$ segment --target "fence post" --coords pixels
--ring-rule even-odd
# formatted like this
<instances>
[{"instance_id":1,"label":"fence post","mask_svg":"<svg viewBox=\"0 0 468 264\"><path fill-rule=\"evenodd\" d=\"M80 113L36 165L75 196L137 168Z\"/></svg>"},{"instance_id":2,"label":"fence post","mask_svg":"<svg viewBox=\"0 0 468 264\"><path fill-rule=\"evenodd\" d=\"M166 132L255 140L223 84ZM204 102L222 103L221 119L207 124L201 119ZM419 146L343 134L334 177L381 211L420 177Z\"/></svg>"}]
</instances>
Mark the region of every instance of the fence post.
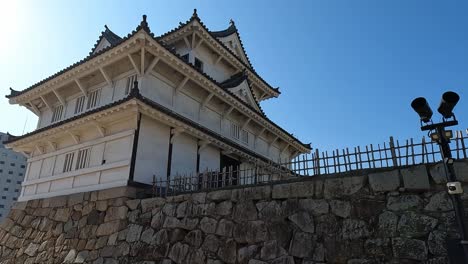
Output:
<instances>
[{"instance_id":1,"label":"fence post","mask_svg":"<svg viewBox=\"0 0 468 264\"><path fill-rule=\"evenodd\" d=\"M394 142L394 140L393 136L390 136L390 143L389 141L391 153L393 164L396 167L400 166L398 164L398 160L396 154Z\"/></svg>"},{"instance_id":2,"label":"fence post","mask_svg":"<svg viewBox=\"0 0 468 264\"><path fill-rule=\"evenodd\" d=\"M320 157L319 150L317 149L315 149L316 169L316 174L319 175L320 175Z\"/></svg>"}]
</instances>

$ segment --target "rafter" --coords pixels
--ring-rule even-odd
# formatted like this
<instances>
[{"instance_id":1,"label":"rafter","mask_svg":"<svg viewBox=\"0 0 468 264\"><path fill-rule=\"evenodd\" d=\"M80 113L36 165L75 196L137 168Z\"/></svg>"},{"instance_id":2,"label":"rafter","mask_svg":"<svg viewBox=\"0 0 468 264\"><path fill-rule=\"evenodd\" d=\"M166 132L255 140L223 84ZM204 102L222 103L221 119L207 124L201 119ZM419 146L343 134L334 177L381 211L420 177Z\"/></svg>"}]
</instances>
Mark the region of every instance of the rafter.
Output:
<instances>
[{"instance_id":1,"label":"rafter","mask_svg":"<svg viewBox=\"0 0 468 264\"><path fill-rule=\"evenodd\" d=\"M183 86L185 86L189 79L190 78L186 76L177 86L175 89L176 92L183 88Z\"/></svg>"},{"instance_id":2,"label":"rafter","mask_svg":"<svg viewBox=\"0 0 468 264\"><path fill-rule=\"evenodd\" d=\"M94 122L93 124L96 128L101 136L102 137L104 137L106 133L105 129L102 125L97 122Z\"/></svg>"},{"instance_id":3,"label":"rafter","mask_svg":"<svg viewBox=\"0 0 468 264\"><path fill-rule=\"evenodd\" d=\"M40 97L41 99L44 103L48 109L52 110L53 108L52 107L42 95Z\"/></svg>"},{"instance_id":4,"label":"rafter","mask_svg":"<svg viewBox=\"0 0 468 264\"><path fill-rule=\"evenodd\" d=\"M29 103L29 105L30 105L32 109L31 109L35 114L39 116L40 114L40 110L36 107L38 106L35 106L32 102L31 100Z\"/></svg>"},{"instance_id":5,"label":"rafter","mask_svg":"<svg viewBox=\"0 0 468 264\"><path fill-rule=\"evenodd\" d=\"M136 63L131 54L128 54L128 57L135 70L137 74L141 74L141 72L140 72Z\"/></svg>"},{"instance_id":6,"label":"rafter","mask_svg":"<svg viewBox=\"0 0 468 264\"><path fill-rule=\"evenodd\" d=\"M192 35L191 46L192 50L195 46L195 40L196 34L195 31Z\"/></svg>"},{"instance_id":7,"label":"rafter","mask_svg":"<svg viewBox=\"0 0 468 264\"><path fill-rule=\"evenodd\" d=\"M76 83L80 90L87 99L88 94L87 96L87 92L86 90L82 84L79 80L80 79L75 79L75 83Z\"/></svg>"},{"instance_id":8,"label":"rafter","mask_svg":"<svg viewBox=\"0 0 468 264\"><path fill-rule=\"evenodd\" d=\"M241 127L242 130L244 130L251 120L251 118L248 118L243 124Z\"/></svg>"},{"instance_id":9,"label":"rafter","mask_svg":"<svg viewBox=\"0 0 468 264\"><path fill-rule=\"evenodd\" d=\"M180 134L184 132L184 129L180 128L172 128L171 131L171 138L170 142L173 143L174 143L175 138L180 135Z\"/></svg>"},{"instance_id":10,"label":"rafter","mask_svg":"<svg viewBox=\"0 0 468 264\"><path fill-rule=\"evenodd\" d=\"M198 153L199 153L204 149L210 144L209 141L203 140L199 140L198 143Z\"/></svg>"},{"instance_id":11,"label":"rafter","mask_svg":"<svg viewBox=\"0 0 468 264\"><path fill-rule=\"evenodd\" d=\"M54 89L52 90L55 95L62 105L65 106L66 103L64 98L57 92L58 91Z\"/></svg>"},{"instance_id":12,"label":"rafter","mask_svg":"<svg viewBox=\"0 0 468 264\"><path fill-rule=\"evenodd\" d=\"M214 64L215 66L220 62L223 57L220 53L219 55L215 61Z\"/></svg>"},{"instance_id":13,"label":"rafter","mask_svg":"<svg viewBox=\"0 0 468 264\"><path fill-rule=\"evenodd\" d=\"M234 106L230 106L230 108L225 111L222 116L222 119L224 119L231 113L234 108Z\"/></svg>"},{"instance_id":14,"label":"rafter","mask_svg":"<svg viewBox=\"0 0 468 264\"><path fill-rule=\"evenodd\" d=\"M203 101L201 105L202 110L204 108L205 108L209 101L211 100L214 95L214 93L210 93Z\"/></svg>"},{"instance_id":15,"label":"rafter","mask_svg":"<svg viewBox=\"0 0 468 264\"><path fill-rule=\"evenodd\" d=\"M190 43L187 38L186 36L182 39L184 39L185 44L189 50L190 48L191 50Z\"/></svg>"},{"instance_id":16,"label":"rafter","mask_svg":"<svg viewBox=\"0 0 468 264\"><path fill-rule=\"evenodd\" d=\"M147 72L151 72L151 71L156 65L159 62L160 58L161 57L154 57L150 64L144 72L143 74L146 74Z\"/></svg>"},{"instance_id":17,"label":"rafter","mask_svg":"<svg viewBox=\"0 0 468 264\"><path fill-rule=\"evenodd\" d=\"M112 85L112 80L105 71L103 67L100 67L99 69L101 73L106 81L108 85Z\"/></svg>"},{"instance_id":18,"label":"rafter","mask_svg":"<svg viewBox=\"0 0 468 264\"><path fill-rule=\"evenodd\" d=\"M55 143L57 142L47 141L48 145L54 150L52 151L56 151L57 149L57 143Z\"/></svg>"},{"instance_id":19,"label":"rafter","mask_svg":"<svg viewBox=\"0 0 468 264\"><path fill-rule=\"evenodd\" d=\"M36 145L35 144L35 148L38 153L39 151L39 155L40 155L44 154L44 148L42 146Z\"/></svg>"},{"instance_id":20,"label":"rafter","mask_svg":"<svg viewBox=\"0 0 468 264\"><path fill-rule=\"evenodd\" d=\"M197 44L196 43L195 49L198 49L201 45L203 43L203 39L200 38L200 39Z\"/></svg>"},{"instance_id":21,"label":"rafter","mask_svg":"<svg viewBox=\"0 0 468 264\"><path fill-rule=\"evenodd\" d=\"M67 131L67 132L72 138L75 143L75 144L79 144L80 142L80 137L79 135L74 133L70 131Z\"/></svg>"},{"instance_id":22,"label":"rafter","mask_svg":"<svg viewBox=\"0 0 468 264\"><path fill-rule=\"evenodd\" d=\"M141 52L140 67L140 71L141 75L143 75L145 70L145 49L146 48L142 47Z\"/></svg>"},{"instance_id":23,"label":"rafter","mask_svg":"<svg viewBox=\"0 0 468 264\"><path fill-rule=\"evenodd\" d=\"M286 143L286 146L281 150L280 155L281 155L287 150L290 145L289 143Z\"/></svg>"}]
</instances>

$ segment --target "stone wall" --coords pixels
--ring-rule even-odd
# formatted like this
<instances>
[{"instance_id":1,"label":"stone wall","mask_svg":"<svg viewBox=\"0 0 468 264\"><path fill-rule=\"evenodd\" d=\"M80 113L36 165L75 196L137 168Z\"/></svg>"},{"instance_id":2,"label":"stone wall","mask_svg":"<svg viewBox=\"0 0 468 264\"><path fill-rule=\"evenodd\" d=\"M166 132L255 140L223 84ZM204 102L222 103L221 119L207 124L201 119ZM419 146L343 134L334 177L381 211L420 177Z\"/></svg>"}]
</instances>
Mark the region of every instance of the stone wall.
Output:
<instances>
[{"instance_id":1,"label":"stone wall","mask_svg":"<svg viewBox=\"0 0 468 264\"><path fill-rule=\"evenodd\" d=\"M138 190L128 187L18 203L0 226L0 263L165 263L248 263L252 264L271 263L277 264L348 263L447 263L446 237L456 237L457 229L450 201L445 191L442 166L436 165L430 168L419 166L394 171L364 172L322 177L304 178L300 180L253 187L241 187L162 198L135 199ZM456 164L458 174L465 182L468 178L468 163L460 162Z\"/></svg>"}]
</instances>

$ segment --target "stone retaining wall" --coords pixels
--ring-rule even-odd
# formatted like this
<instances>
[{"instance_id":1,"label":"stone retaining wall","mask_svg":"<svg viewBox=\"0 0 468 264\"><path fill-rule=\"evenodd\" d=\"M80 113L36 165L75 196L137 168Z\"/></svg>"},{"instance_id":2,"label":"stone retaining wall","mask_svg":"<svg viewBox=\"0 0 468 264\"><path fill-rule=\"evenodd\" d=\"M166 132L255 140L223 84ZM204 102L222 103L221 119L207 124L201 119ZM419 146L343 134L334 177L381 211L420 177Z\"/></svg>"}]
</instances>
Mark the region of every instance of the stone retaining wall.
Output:
<instances>
[{"instance_id":1,"label":"stone retaining wall","mask_svg":"<svg viewBox=\"0 0 468 264\"><path fill-rule=\"evenodd\" d=\"M252 264L271 263L278 264L347 263L351 264L368 263L447 263L445 241L447 237L456 237L457 231L450 201L445 191L442 167L438 165L430 168L419 166L393 171L309 178L294 181L254 187L242 187L163 198L136 199L136 190L130 187L17 203L0 227L0 263L165 263L248 263ZM462 180L468 181L468 163L458 162L456 168Z\"/></svg>"}]
</instances>

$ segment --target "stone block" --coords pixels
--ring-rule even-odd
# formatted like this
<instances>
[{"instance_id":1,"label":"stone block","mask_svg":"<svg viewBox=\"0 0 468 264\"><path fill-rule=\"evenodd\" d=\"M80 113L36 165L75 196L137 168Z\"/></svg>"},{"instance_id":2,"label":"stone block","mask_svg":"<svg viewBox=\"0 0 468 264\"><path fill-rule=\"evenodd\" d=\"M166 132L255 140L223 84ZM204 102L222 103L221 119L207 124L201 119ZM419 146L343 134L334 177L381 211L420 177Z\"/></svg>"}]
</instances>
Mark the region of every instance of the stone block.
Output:
<instances>
[{"instance_id":1,"label":"stone block","mask_svg":"<svg viewBox=\"0 0 468 264\"><path fill-rule=\"evenodd\" d=\"M413 239L397 238L392 239L393 249L393 253L395 257L402 259L409 259L419 261L423 261L427 259L428 251L425 242L421 240Z\"/></svg>"},{"instance_id":2,"label":"stone block","mask_svg":"<svg viewBox=\"0 0 468 264\"><path fill-rule=\"evenodd\" d=\"M328 199L336 197L338 198L340 197L352 195L356 193L362 189L367 180L367 176L343 176L335 178L325 179L324 184L324 197Z\"/></svg>"},{"instance_id":3,"label":"stone block","mask_svg":"<svg viewBox=\"0 0 468 264\"><path fill-rule=\"evenodd\" d=\"M332 213L338 216L343 218L347 218L350 216L351 208L351 203L347 201L335 200L330 200L329 203L331 210Z\"/></svg>"},{"instance_id":4,"label":"stone block","mask_svg":"<svg viewBox=\"0 0 468 264\"><path fill-rule=\"evenodd\" d=\"M167 201L163 198L155 197L156 198L142 199L141 201L142 213L144 213L148 212L157 207L159 207L163 206L166 202Z\"/></svg>"},{"instance_id":5,"label":"stone block","mask_svg":"<svg viewBox=\"0 0 468 264\"><path fill-rule=\"evenodd\" d=\"M107 209L104 221L107 222L115 220L123 220L127 218L128 207L124 206L119 206L121 207L110 207Z\"/></svg>"},{"instance_id":6,"label":"stone block","mask_svg":"<svg viewBox=\"0 0 468 264\"><path fill-rule=\"evenodd\" d=\"M263 186L259 186L242 188L232 190L232 194L231 199L232 201L253 200L263 200L270 199L271 197L271 186L267 185Z\"/></svg>"},{"instance_id":7,"label":"stone block","mask_svg":"<svg viewBox=\"0 0 468 264\"><path fill-rule=\"evenodd\" d=\"M316 243L316 239L314 235L307 233L298 231L294 235L291 241L290 247L289 250L289 254L295 257L302 258L309 258L313 257L313 255Z\"/></svg>"},{"instance_id":8,"label":"stone block","mask_svg":"<svg viewBox=\"0 0 468 264\"><path fill-rule=\"evenodd\" d=\"M137 208L140 203L140 199L135 199L131 200L127 200L125 203L127 207L131 210L133 210L137 209Z\"/></svg>"},{"instance_id":9,"label":"stone block","mask_svg":"<svg viewBox=\"0 0 468 264\"><path fill-rule=\"evenodd\" d=\"M421 208L423 204L423 200L417 195L402 195L400 196L389 196L387 200L387 207L389 210L396 211L401 211L415 209L419 209Z\"/></svg>"},{"instance_id":10,"label":"stone block","mask_svg":"<svg viewBox=\"0 0 468 264\"><path fill-rule=\"evenodd\" d=\"M286 184L277 184L273 185L272 194L272 198L275 199L280 199L289 198L290 192L290 184L288 183L284 183Z\"/></svg>"},{"instance_id":11,"label":"stone block","mask_svg":"<svg viewBox=\"0 0 468 264\"><path fill-rule=\"evenodd\" d=\"M436 184L440 184L445 183L447 182L446 177L444 165L442 162L440 162L434 165L429 168L429 174Z\"/></svg>"},{"instance_id":12,"label":"stone block","mask_svg":"<svg viewBox=\"0 0 468 264\"><path fill-rule=\"evenodd\" d=\"M42 203L42 207L44 208L49 207L62 207L66 206L67 202L67 197L65 196L56 196L58 197L45 198Z\"/></svg>"},{"instance_id":13,"label":"stone block","mask_svg":"<svg viewBox=\"0 0 468 264\"><path fill-rule=\"evenodd\" d=\"M217 256L223 261L227 263L235 263L236 261L237 250L236 248L237 246L235 241L231 239L229 240L228 240L219 248Z\"/></svg>"},{"instance_id":14,"label":"stone block","mask_svg":"<svg viewBox=\"0 0 468 264\"><path fill-rule=\"evenodd\" d=\"M446 191L441 191L431 196L429 203L425 206L424 210L429 211L450 211L454 208L453 207L452 203Z\"/></svg>"},{"instance_id":15,"label":"stone block","mask_svg":"<svg viewBox=\"0 0 468 264\"><path fill-rule=\"evenodd\" d=\"M105 200L117 198L122 197L135 198L136 196L136 190L134 187L124 186L123 187L119 187L107 189L105 190L101 190L97 192L97 200Z\"/></svg>"},{"instance_id":16,"label":"stone block","mask_svg":"<svg viewBox=\"0 0 468 264\"><path fill-rule=\"evenodd\" d=\"M230 190L218 190L216 191L208 192L206 198L211 201L216 201L229 200L231 199L232 191Z\"/></svg>"},{"instance_id":17,"label":"stone block","mask_svg":"<svg viewBox=\"0 0 468 264\"><path fill-rule=\"evenodd\" d=\"M384 237L392 237L396 236L397 227L398 223L398 216L392 212L388 211L386 211L379 215L378 230L378 234Z\"/></svg>"},{"instance_id":18,"label":"stone block","mask_svg":"<svg viewBox=\"0 0 468 264\"><path fill-rule=\"evenodd\" d=\"M309 213L305 212L299 212L295 214L288 217L288 219L296 225L302 231L308 233L314 233L314 223L313 218Z\"/></svg>"},{"instance_id":19,"label":"stone block","mask_svg":"<svg viewBox=\"0 0 468 264\"><path fill-rule=\"evenodd\" d=\"M468 162L466 161L458 161L454 163L454 168L456 176L458 180L464 182L468 182Z\"/></svg>"},{"instance_id":20,"label":"stone block","mask_svg":"<svg viewBox=\"0 0 468 264\"><path fill-rule=\"evenodd\" d=\"M317 215L326 214L329 212L329 205L327 201L323 199L303 199L299 200L299 209L304 210L313 214L313 215Z\"/></svg>"},{"instance_id":21,"label":"stone block","mask_svg":"<svg viewBox=\"0 0 468 264\"><path fill-rule=\"evenodd\" d=\"M96 236L107 236L119 231L122 227L122 222L119 220L114 220L116 221L107 222L99 225L96 232Z\"/></svg>"},{"instance_id":22,"label":"stone block","mask_svg":"<svg viewBox=\"0 0 468 264\"><path fill-rule=\"evenodd\" d=\"M397 190L400 186L400 182L399 171L397 170L393 170L391 171L381 172L377 173L373 173L369 174L369 184L371 188L374 192L378 192L393 191Z\"/></svg>"},{"instance_id":23,"label":"stone block","mask_svg":"<svg viewBox=\"0 0 468 264\"><path fill-rule=\"evenodd\" d=\"M412 212L407 212L401 216L398 225L398 232L401 237L406 237L410 238L415 237L421 237L426 236L434 229L438 222L436 218Z\"/></svg>"},{"instance_id":24,"label":"stone block","mask_svg":"<svg viewBox=\"0 0 468 264\"><path fill-rule=\"evenodd\" d=\"M421 165L417 166L413 166L409 168L401 169L401 172L403 180L403 184L404 188L411 190L429 190L430 188L429 178L428 175L426 165Z\"/></svg>"},{"instance_id":25,"label":"stone block","mask_svg":"<svg viewBox=\"0 0 468 264\"><path fill-rule=\"evenodd\" d=\"M295 182L290 184L290 193L289 197L294 198L302 198L313 197L314 195L315 188L314 187L314 181L308 180L309 181L305 181Z\"/></svg>"},{"instance_id":26,"label":"stone block","mask_svg":"<svg viewBox=\"0 0 468 264\"><path fill-rule=\"evenodd\" d=\"M84 193L76 193L68 196L68 206L70 207L75 205L78 204L82 203L84 199Z\"/></svg>"}]
</instances>

